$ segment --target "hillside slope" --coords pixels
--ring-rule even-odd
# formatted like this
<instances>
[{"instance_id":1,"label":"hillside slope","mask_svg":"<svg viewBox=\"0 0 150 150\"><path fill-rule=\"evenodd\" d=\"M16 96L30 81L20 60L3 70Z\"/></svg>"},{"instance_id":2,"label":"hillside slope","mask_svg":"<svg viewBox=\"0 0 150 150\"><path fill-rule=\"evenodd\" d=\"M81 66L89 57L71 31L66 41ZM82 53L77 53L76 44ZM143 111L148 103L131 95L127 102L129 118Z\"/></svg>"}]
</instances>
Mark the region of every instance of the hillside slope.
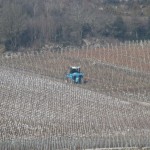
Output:
<instances>
[{"instance_id":1,"label":"hillside slope","mask_svg":"<svg viewBox=\"0 0 150 150\"><path fill-rule=\"evenodd\" d=\"M85 142L85 147L89 148L87 139L93 136L93 140L98 141L92 146L101 147L106 147L110 144L114 147L124 145L128 143L128 146L138 146L138 140L142 146L150 146L148 140L150 137L150 106L141 104L139 103L125 102L120 99L116 99L112 97L107 96L79 88L72 85L69 85L54 81L52 79L46 78L33 74L1 67L0 71L0 128L1 132L0 136L1 141L13 140L19 143L19 139L30 140L31 141L37 139L40 141L42 136L45 139L51 136L61 136L62 141L64 137L69 137L75 140L74 138L86 137ZM115 141L116 137L121 142ZM109 142L109 143L105 143L106 138ZM50 144L53 141L49 141ZM100 138L103 142L101 143Z\"/></svg>"}]
</instances>

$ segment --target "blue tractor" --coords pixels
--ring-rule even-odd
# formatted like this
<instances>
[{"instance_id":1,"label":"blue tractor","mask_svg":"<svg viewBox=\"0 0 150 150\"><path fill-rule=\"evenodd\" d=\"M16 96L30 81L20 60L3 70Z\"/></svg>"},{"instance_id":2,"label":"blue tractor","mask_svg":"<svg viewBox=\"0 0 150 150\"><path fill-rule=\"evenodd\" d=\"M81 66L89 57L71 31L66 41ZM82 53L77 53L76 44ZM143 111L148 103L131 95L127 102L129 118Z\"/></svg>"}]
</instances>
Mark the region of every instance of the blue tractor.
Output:
<instances>
[{"instance_id":1,"label":"blue tractor","mask_svg":"<svg viewBox=\"0 0 150 150\"><path fill-rule=\"evenodd\" d=\"M74 67L70 67L70 69L69 73L66 74L66 76L67 82L71 81L72 83L81 84L83 82L84 74L85 73L80 72L80 67L72 66Z\"/></svg>"}]
</instances>

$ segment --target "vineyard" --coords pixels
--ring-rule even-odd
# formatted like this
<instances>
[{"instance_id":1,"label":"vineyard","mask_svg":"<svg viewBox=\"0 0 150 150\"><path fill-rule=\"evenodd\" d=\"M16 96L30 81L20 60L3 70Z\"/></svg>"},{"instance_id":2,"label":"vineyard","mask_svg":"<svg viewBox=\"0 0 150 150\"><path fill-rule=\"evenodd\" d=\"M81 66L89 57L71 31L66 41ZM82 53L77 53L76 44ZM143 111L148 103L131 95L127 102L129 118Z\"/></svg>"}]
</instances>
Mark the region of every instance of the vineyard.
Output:
<instances>
[{"instance_id":1,"label":"vineyard","mask_svg":"<svg viewBox=\"0 0 150 150\"><path fill-rule=\"evenodd\" d=\"M32 51L24 53L13 53L0 56L0 149L5 150L73 150L94 149L98 148L103 149L135 149L137 148L150 149L150 61L150 41L142 41L140 42L127 42L114 45L110 44L106 45L98 45L95 47L86 46L79 49L75 48L67 48L55 50L48 47L44 47L39 51ZM69 66L80 66L86 77L88 83L82 84L73 84L65 82L65 75Z\"/></svg>"}]
</instances>

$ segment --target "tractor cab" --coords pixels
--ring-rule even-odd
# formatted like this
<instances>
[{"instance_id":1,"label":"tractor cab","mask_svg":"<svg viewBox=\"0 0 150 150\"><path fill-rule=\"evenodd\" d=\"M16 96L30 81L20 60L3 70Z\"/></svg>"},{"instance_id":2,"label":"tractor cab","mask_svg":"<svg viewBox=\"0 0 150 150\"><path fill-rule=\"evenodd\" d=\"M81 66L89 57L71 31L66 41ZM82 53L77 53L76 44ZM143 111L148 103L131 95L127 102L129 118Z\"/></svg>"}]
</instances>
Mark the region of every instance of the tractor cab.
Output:
<instances>
[{"instance_id":1,"label":"tractor cab","mask_svg":"<svg viewBox=\"0 0 150 150\"><path fill-rule=\"evenodd\" d=\"M70 67L70 74L76 73L80 73L80 67Z\"/></svg>"},{"instance_id":2,"label":"tractor cab","mask_svg":"<svg viewBox=\"0 0 150 150\"><path fill-rule=\"evenodd\" d=\"M73 67L70 67L69 73L66 75L67 81L72 81L74 83L81 84L83 79L84 75L81 71L80 73L80 67L76 66L78 67L75 66L71 66Z\"/></svg>"}]
</instances>

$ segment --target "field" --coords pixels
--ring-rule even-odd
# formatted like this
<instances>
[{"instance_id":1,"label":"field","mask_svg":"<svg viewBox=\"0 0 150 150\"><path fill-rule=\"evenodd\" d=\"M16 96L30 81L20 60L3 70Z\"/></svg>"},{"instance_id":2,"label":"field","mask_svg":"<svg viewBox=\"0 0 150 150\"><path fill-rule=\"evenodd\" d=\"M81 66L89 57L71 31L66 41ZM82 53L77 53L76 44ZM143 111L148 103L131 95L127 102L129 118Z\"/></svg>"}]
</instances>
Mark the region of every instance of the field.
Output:
<instances>
[{"instance_id":1,"label":"field","mask_svg":"<svg viewBox=\"0 0 150 150\"><path fill-rule=\"evenodd\" d=\"M96 148L135 148L150 147L150 82L149 69L150 65L149 58L149 42L140 44L134 43L122 45L122 49L118 45L118 53L112 48L109 53L108 48L100 48L75 50L54 51L45 49L40 52L19 53L1 56L0 61L0 149L20 150L21 149L28 150L32 149L37 150L70 149L74 150ZM88 82L80 85L65 83L64 76L67 70L70 65L79 65L85 74ZM134 46L138 48L135 54ZM125 51L127 51L128 56L124 56ZM134 58L136 58L136 64L134 62Z\"/></svg>"},{"instance_id":2,"label":"field","mask_svg":"<svg viewBox=\"0 0 150 150\"><path fill-rule=\"evenodd\" d=\"M44 50L39 52L29 52L25 54L23 53L16 54L9 56L5 56L1 58L0 64L7 67L19 69L24 70L28 72L32 72L43 75L51 77L59 80L64 81L65 74L68 70L68 66L81 66L82 71L83 71L88 82L85 86L79 85L84 88L100 92L106 94L106 93L122 97L124 95L125 99L129 100L128 96L132 94L133 99L141 101L150 101L149 95L150 83L150 74L149 70L150 68L150 64L149 59L150 53L149 48L150 44L149 41L141 43L119 44L118 47L110 45L102 48L87 48L83 47L82 49L68 49L58 50L58 51L44 48ZM128 55L124 55L125 52Z\"/></svg>"},{"instance_id":3,"label":"field","mask_svg":"<svg viewBox=\"0 0 150 150\"><path fill-rule=\"evenodd\" d=\"M94 49L93 47L85 48L79 51L72 51L68 54L73 57L75 57L77 56L81 58L89 58L93 60L102 62L110 64L124 67L133 69L139 71L145 72L149 72L150 66L150 54L149 47L150 43L137 43L139 44L128 42L130 43L126 43L122 44L122 43L115 45L108 44L108 45L104 47L99 45L97 45Z\"/></svg>"}]
</instances>

